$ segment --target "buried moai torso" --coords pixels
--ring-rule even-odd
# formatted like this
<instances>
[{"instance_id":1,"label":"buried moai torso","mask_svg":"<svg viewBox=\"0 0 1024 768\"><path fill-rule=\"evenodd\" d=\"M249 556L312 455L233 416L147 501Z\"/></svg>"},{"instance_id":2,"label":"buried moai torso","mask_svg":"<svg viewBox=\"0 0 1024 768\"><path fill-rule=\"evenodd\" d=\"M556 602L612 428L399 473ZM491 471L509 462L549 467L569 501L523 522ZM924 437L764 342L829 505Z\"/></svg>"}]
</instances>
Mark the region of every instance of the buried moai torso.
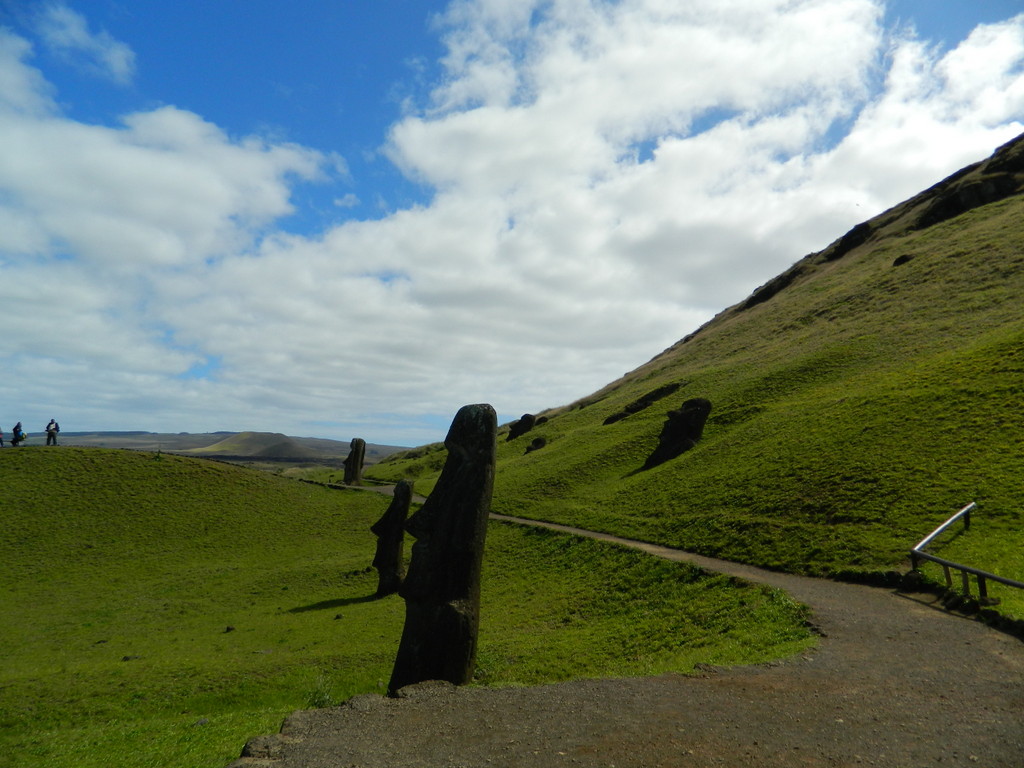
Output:
<instances>
[{"instance_id":1,"label":"buried moai torso","mask_svg":"<svg viewBox=\"0 0 1024 768\"><path fill-rule=\"evenodd\" d=\"M509 433L506 438L506 442L513 440L522 435L527 433L536 425L537 421L536 417L532 414L526 413L517 421L510 425Z\"/></svg>"},{"instance_id":2,"label":"buried moai torso","mask_svg":"<svg viewBox=\"0 0 1024 768\"><path fill-rule=\"evenodd\" d=\"M669 411L661 432L658 445L646 460L643 469L649 469L673 458L694 447L702 435L705 423L712 408L711 402L703 398L694 398L684 402L678 410Z\"/></svg>"},{"instance_id":3,"label":"buried moai torso","mask_svg":"<svg viewBox=\"0 0 1024 768\"><path fill-rule=\"evenodd\" d=\"M389 687L391 694L403 686L427 680L445 680L459 686L470 681L474 670L479 619L479 595L482 560L494 475L496 444L496 415L491 405L466 405L457 413L444 444L449 454L436 486L422 507L408 521L405 529L416 538L407 575L399 592L406 602L406 620Z\"/></svg>"},{"instance_id":4,"label":"buried moai torso","mask_svg":"<svg viewBox=\"0 0 1024 768\"><path fill-rule=\"evenodd\" d=\"M372 565L378 570L378 583L377 596L382 597L398 592L404 578L404 565L402 559L404 546L404 529L412 498L412 482L403 479L396 484L391 504L379 520L371 527L371 531L378 537L376 552Z\"/></svg>"}]
</instances>

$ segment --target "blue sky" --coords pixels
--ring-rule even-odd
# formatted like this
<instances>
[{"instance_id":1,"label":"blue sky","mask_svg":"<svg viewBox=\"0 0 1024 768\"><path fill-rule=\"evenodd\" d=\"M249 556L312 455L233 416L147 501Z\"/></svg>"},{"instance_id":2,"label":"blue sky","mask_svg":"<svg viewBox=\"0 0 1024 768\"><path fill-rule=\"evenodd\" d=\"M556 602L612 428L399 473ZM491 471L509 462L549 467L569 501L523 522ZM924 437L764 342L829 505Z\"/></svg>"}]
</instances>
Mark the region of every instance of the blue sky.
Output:
<instances>
[{"instance_id":1,"label":"blue sky","mask_svg":"<svg viewBox=\"0 0 1024 768\"><path fill-rule=\"evenodd\" d=\"M423 101L443 50L432 19L446 7L443 2L420 0L306 0L292 7L272 2L182 0L173 4L154 0L96 0L62 5L77 12L92 31L126 43L135 56L132 76L120 82L87 65L84 54L58 50L43 43L36 48L37 62L57 89L67 115L83 122L116 125L120 114L169 104L196 113L236 137L259 133L340 156L351 171L348 177L298 190L301 204L293 219L278 224L297 231L328 228L336 218L377 217L428 198L430 192L407 180L378 153L389 126L402 116L406 103ZM39 27L38 3L13 3L8 19L29 35ZM333 202L365 189L358 205L343 207Z\"/></svg>"},{"instance_id":2,"label":"blue sky","mask_svg":"<svg viewBox=\"0 0 1024 768\"><path fill-rule=\"evenodd\" d=\"M0 428L22 420L31 430L55 415L66 429L253 430L412 445L441 439L458 406L491 401L503 421L580 398L641 364L809 252L823 248L850 227L979 158L1024 130L1024 9L1019 2L943 0L459 0L242 1L0 0L0 324Z\"/></svg>"}]
</instances>

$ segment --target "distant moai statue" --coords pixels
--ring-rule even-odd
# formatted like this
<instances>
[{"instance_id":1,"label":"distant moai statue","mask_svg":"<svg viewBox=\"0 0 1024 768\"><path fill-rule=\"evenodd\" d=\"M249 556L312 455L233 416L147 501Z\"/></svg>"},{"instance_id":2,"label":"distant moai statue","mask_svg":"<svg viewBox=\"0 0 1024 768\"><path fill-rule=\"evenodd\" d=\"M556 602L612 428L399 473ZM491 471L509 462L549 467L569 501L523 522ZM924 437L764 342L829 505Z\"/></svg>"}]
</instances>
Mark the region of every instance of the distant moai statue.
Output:
<instances>
[{"instance_id":1,"label":"distant moai statue","mask_svg":"<svg viewBox=\"0 0 1024 768\"><path fill-rule=\"evenodd\" d=\"M393 500L381 518L370 529L378 538L376 553L371 565L378 570L378 582L377 597L383 597L398 592L405 574L403 559L404 539L404 529L411 503L413 486L410 481L402 480L397 483L394 489Z\"/></svg>"},{"instance_id":2,"label":"distant moai statue","mask_svg":"<svg viewBox=\"0 0 1024 768\"><path fill-rule=\"evenodd\" d=\"M408 573L398 593L406 600L406 619L388 690L393 695L404 686L429 680L443 680L459 686L471 681L475 665L479 619L479 598L481 567L495 471L497 422L495 410L488 404L464 405L455 417L445 441L448 456L435 488L423 505L409 520L405 529L415 537Z\"/></svg>"},{"instance_id":3,"label":"distant moai statue","mask_svg":"<svg viewBox=\"0 0 1024 768\"><path fill-rule=\"evenodd\" d=\"M526 413L517 421L510 425L510 430L505 442L510 441L530 431L537 424L537 418L532 414Z\"/></svg>"},{"instance_id":4,"label":"distant moai statue","mask_svg":"<svg viewBox=\"0 0 1024 768\"><path fill-rule=\"evenodd\" d=\"M694 447L697 441L701 438L704 426L712 408L711 402L703 398L694 398L684 402L679 410L669 411L661 432L658 445L646 460L643 469L649 469L673 458Z\"/></svg>"},{"instance_id":5,"label":"distant moai statue","mask_svg":"<svg viewBox=\"0 0 1024 768\"><path fill-rule=\"evenodd\" d=\"M357 485L361 483L361 479L365 455L365 441L360 438L354 438L350 444L350 452L344 462L344 483L347 485Z\"/></svg>"}]
</instances>

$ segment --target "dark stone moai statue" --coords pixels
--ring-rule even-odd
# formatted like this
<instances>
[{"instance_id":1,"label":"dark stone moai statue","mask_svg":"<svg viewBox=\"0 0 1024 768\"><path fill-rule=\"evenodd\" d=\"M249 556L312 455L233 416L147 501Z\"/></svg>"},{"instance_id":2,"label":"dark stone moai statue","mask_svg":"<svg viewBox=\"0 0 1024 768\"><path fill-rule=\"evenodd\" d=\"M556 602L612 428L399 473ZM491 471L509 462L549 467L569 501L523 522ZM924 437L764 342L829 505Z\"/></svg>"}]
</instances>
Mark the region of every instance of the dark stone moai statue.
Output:
<instances>
[{"instance_id":1,"label":"dark stone moai statue","mask_svg":"<svg viewBox=\"0 0 1024 768\"><path fill-rule=\"evenodd\" d=\"M377 597L383 597L398 592L404 577L403 551L404 547L404 528L410 507L413 487L411 481L403 480L396 484L391 504L380 519L371 527L371 531L378 537L376 552L372 565L378 572L378 582Z\"/></svg>"},{"instance_id":2,"label":"dark stone moai statue","mask_svg":"<svg viewBox=\"0 0 1024 768\"><path fill-rule=\"evenodd\" d=\"M522 416L519 420L510 425L510 430L505 442L510 441L530 431L536 424L537 420L535 416L527 413Z\"/></svg>"},{"instance_id":3,"label":"dark stone moai statue","mask_svg":"<svg viewBox=\"0 0 1024 768\"><path fill-rule=\"evenodd\" d=\"M416 537L406 578L399 592L406 602L406 619L388 690L392 695L404 686L428 680L443 680L459 686L471 680L475 666L479 620L479 595L483 553L494 478L497 427L495 410L488 404L464 405L455 417L445 441L448 456L436 486L421 508L407 520L406 530Z\"/></svg>"},{"instance_id":4,"label":"dark stone moai statue","mask_svg":"<svg viewBox=\"0 0 1024 768\"><path fill-rule=\"evenodd\" d=\"M350 452L344 462L344 483L347 485L357 485L361 483L365 454L365 441L360 438L354 438L350 444Z\"/></svg>"},{"instance_id":5,"label":"dark stone moai statue","mask_svg":"<svg viewBox=\"0 0 1024 768\"><path fill-rule=\"evenodd\" d=\"M668 412L666 421L659 436L659 444L646 460L643 469L649 469L678 456L689 449L693 448L702 435L704 426L712 408L711 402L703 398L694 398L684 402L679 410L673 410Z\"/></svg>"}]
</instances>

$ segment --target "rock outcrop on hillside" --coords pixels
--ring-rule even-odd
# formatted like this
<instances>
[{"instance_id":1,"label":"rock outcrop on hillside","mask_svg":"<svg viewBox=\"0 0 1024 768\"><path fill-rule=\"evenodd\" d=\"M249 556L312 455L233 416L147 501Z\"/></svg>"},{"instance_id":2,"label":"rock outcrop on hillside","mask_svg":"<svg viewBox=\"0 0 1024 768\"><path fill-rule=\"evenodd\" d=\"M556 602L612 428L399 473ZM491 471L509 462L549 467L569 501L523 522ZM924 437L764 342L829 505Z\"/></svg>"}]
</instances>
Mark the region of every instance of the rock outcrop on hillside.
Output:
<instances>
[{"instance_id":1,"label":"rock outcrop on hillside","mask_svg":"<svg viewBox=\"0 0 1024 768\"><path fill-rule=\"evenodd\" d=\"M1024 134L998 148L987 160L968 166L906 201L855 227L823 250L809 255L753 292L737 309L745 310L767 301L803 277L813 272L818 265L840 259L859 247L875 242L884 237L928 228L978 207L1024 192Z\"/></svg>"}]
</instances>

